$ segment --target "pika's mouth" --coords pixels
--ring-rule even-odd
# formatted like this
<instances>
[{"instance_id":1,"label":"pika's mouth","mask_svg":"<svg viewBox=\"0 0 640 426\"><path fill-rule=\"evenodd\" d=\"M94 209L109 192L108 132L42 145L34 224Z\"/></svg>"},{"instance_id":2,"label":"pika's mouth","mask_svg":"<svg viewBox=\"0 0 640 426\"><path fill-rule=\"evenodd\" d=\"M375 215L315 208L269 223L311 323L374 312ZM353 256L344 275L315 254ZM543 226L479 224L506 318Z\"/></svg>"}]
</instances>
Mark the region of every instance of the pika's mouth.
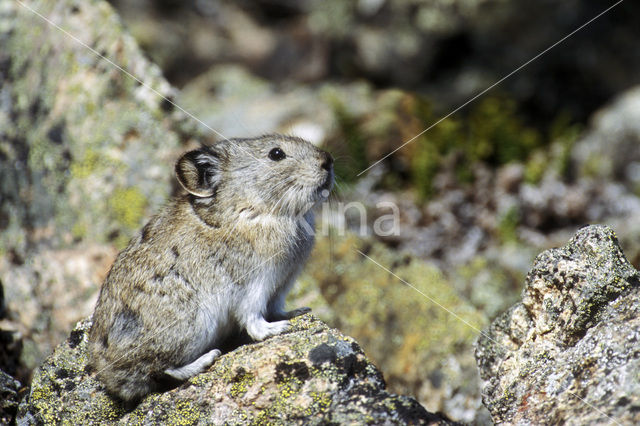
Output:
<instances>
[{"instance_id":1,"label":"pika's mouth","mask_svg":"<svg viewBox=\"0 0 640 426\"><path fill-rule=\"evenodd\" d=\"M318 186L317 194L321 200L326 200L328 197L330 192L333 187L334 181L334 175L333 170L330 170L322 184Z\"/></svg>"}]
</instances>

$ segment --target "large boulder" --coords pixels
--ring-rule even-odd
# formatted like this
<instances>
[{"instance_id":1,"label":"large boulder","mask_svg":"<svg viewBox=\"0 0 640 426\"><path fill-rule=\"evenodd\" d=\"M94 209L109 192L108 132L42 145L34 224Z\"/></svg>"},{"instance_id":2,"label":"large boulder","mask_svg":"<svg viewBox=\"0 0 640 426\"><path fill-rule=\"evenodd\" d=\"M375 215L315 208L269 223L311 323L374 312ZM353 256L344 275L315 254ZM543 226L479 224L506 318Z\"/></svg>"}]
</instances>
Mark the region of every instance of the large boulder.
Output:
<instances>
[{"instance_id":1,"label":"large boulder","mask_svg":"<svg viewBox=\"0 0 640 426\"><path fill-rule=\"evenodd\" d=\"M172 161L186 138L177 128L177 120L171 119L173 89L163 77L159 68L145 58L132 37L125 32L117 15L105 1L91 0L87 2L64 1L56 2L37 1L3 2L0 10L0 172L0 253L8 253L17 265L36 244L45 242L56 244L84 241L110 241L123 246L145 217L164 201L170 189Z\"/></svg>"},{"instance_id":2,"label":"large boulder","mask_svg":"<svg viewBox=\"0 0 640 426\"><path fill-rule=\"evenodd\" d=\"M25 0L0 2L0 279L4 284L6 303L17 329L24 337L21 365L32 370L59 343L78 320L90 314L100 285L117 251L143 223L165 200L171 191L173 161L195 133L188 128L194 124L170 103L175 91L165 80L159 68L146 58L107 2L95 0L80 2L68 0L54 2ZM134 75L136 79L120 71L117 66Z\"/></svg>"},{"instance_id":3,"label":"large boulder","mask_svg":"<svg viewBox=\"0 0 640 426\"><path fill-rule=\"evenodd\" d=\"M640 420L640 351L638 344L640 337L640 274L626 259L612 230L604 226L591 226L581 229L565 247L546 251L539 255L533 268L529 273L521 301L497 319L479 339L476 355L481 377L484 381L483 400L496 423L549 424L602 424L614 421L619 424L638 424Z\"/></svg>"},{"instance_id":4,"label":"large boulder","mask_svg":"<svg viewBox=\"0 0 640 426\"><path fill-rule=\"evenodd\" d=\"M19 424L51 424L63 421L78 424L98 423L153 424L164 422L181 424L449 424L443 417L429 413L412 398L391 394L386 391L382 374L367 358L355 340L329 327L311 315L294 318L292 331L258 343L242 345L218 358L209 370L166 392L148 395L134 408L125 406L110 397L87 365L87 333L91 326L91 319L81 321L69 336L35 372L30 392L20 405L17 420Z\"/></svg>"}]
</instances>

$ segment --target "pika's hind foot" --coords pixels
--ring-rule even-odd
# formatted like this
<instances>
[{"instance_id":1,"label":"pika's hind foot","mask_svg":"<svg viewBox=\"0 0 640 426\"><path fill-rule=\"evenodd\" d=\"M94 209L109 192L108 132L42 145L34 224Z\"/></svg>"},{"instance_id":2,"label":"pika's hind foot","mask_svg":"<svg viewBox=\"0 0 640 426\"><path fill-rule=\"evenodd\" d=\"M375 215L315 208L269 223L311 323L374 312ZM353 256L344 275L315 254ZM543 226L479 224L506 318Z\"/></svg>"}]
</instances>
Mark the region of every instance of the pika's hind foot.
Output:
<instances>
[{"instance_id":1,"label":"pika's hind foot","mask_svg":"<svg viewBox=\"0 0 640 426\"><path fill-rule=\"evenodd\" d=\"M204 354L191 363L179 368L165 370L165 374L166 374L178 380L185 380L202 372L210 366L216 358L220 356L221 350L215 349Z\"/></svg>"}]
</instances>

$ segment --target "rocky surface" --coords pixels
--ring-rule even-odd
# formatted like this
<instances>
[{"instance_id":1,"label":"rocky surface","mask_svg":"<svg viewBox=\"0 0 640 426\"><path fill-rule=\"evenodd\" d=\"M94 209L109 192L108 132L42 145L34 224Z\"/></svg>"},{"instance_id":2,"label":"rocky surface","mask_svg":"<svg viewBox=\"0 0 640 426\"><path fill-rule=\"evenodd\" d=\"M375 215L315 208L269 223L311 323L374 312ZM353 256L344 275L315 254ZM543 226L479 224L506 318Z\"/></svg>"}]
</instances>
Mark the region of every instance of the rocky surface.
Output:
<instances>
[{"instance_id":1,"label":"rocky surface","mask_svg":"<svg viewBox=\"0 0 640 426\"><path fill-rule=\"evenodd\" d=\"M11 376L0 369L0 423L7 425L13 423L15 419L20 398L19 391L21 387L20 382L16 380Z\"/></svg>"},{"instance_id":2,"label":"rocky surface","mask_svg":"<svg viewBox=\"0 0 640 426\"><path fill-rule=\"evenodd\" d=\"M484 402L496 423L549 424L602 424L612 422L619 424L638 424L640 420L640 351L637 346L640 336L640 273L628 263L612 230L603 226L590 226L580 230L565 247L549 250L539 255L527 278L521 301L499 317L481 337L477 345L476 356L484 386Z\"/></svg>"},{"instance_id":3,"label":"rocky surface","mask_svg":"<svg viewBox=\"0 0 640 426\"><path fill-rule=\"evenodd\" d=\"M131 36L124 32L119 18L107 3L92 0L84 3L35 1L3 2L0 11L0 196L0 249L15 264L23 263L26 252L44 241L56 245L81 241L127 243L129 233L138 229L144 217L164 201L171 188L171 165L180 142L184 140L170 116L173 106L155 92L171 98L173 90L162 76L159 68L146 59ZM93 50L137 76L141 83L123 73L88 49Z\"/></svg>"},{"instance_id":4,"label":"rocky surface","mask_svg":"<svg viewBox=\"0 0 640 426\"><path fill-rule=\"evenodd\" d=\"M88 2L4 1L0 4L0 212L0 279L4 284L7 309L12 313L12 327L25 337L21 363L28 369L34 368L59 343L78 320L90 314L98 289L116 252L166 198L171 191L172 165L180 150L179 143L189 140L180 126L190 126L172 106L151 90L171 97L175 92L161 75L160 69L146 59L131 36L125 32L117 15L107 3L93 0ZM90 51L87 46L136 75L146 86L132 79ZM40 14L79 40L75 40L35 14Z\"/></svg>"},{"instance_id":5,"label":"rocky surface","mask_svg":"<svg viewBox=\"0 0 640 426\"><path fill-rule=\"evenodd\" d=\"M420 89L452 107L457 106L590 20L614 3L546 0L533 3L525 0L319 0L290 1L278 0L244 2L228 1L211 2L142 0L134 2L111 0L143 47L176 85L181 87L198 74L214 65L236 63L270 80L308 82L357 78L365 78L378 86ZM639 82L640 59L635 55L637 3L624 2L594 22L502 84L501 88L528 106L537 115L552 117L564 109L583 120L611 96Z\"/></svg>"},{"instance_id":6,"label":"rocky surface","mask_svg":"<svg viewBox=\"0 0 640 426\"><path fill-rule=\"evenodd\" d=\"M0 368L28 384L31 371L40 364L67 335L76 322L92 313L100 287L117 252L114 247L104 244L80 244L69 248L40 248L29 254L24 263L16 264L6 257L0 257L0 275L5 285L8 317L0 325L0 338L6 338L6 350L11 353L13 372L5 367ZM10 340L18 336L22 338L10 345ZM0 360L3 360L2 348L0 344Z\"/></svg>"},{"instance_id":7,"label":"rocky surface","mask_svg":"<svg viewBox=\"0 0 640 426\"><path fill-rule=\"evenodd\" d=\"M327 326L310 314L293 320L293 330L259 343L243 345L221 356L209 370L166 392L148 395L134 408L127 409L107 395L94 373L86 368L88 331L91 325L90 319L79 322L69 337L35 373L29 394L20 405L17 421L21 424L50 424L62 421L81 424L91 423L150 424L161 422L190 424L449 424L442 417L429 413L412 398L394 395L386 391L382 374L367 358L358 344L351 338Z\"/></svg>"}]
</instances>

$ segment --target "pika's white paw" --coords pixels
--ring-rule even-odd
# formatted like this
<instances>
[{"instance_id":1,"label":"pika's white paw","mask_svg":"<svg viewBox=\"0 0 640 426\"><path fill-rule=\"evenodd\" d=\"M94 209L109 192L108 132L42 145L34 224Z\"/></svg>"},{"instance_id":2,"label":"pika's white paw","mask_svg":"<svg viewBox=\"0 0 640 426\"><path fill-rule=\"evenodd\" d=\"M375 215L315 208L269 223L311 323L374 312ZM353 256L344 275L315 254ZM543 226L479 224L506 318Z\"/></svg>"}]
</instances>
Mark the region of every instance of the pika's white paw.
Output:
<instances>
[{"instance_id":1,"label":"pika's white paw","mask_svg":"<svg viewBox=\"0 0 640 426\"><path fill-rule=\"evenodd\" d=\"M218 349L213 349L200 357L199 360L202 360L202 371L203 371L212 365L215 360L216 359L221 355L221 351Z\"/></svg>"},{"instance_id":2,"label":"pika's white paw","mask_svg":"<svg viewBox=\"0 0 640 426\"><path fill-rule=\"evenodd\" d=\"M273 322L268 322L262 318L261 320L257 320L247 325L247 331L251 338L260 341L272 336L283 333L291 327L290 323L286 320Z\"/></svg>"},{"instance_id":3,"label":"pika's white paw","mask_svg":"<svg viewBox=\"0 0 640 426\"><path fill-rule=\"evenodd\" d=\"M202 355L197 359L191 363L176 369L169 369L165 370L166 374L180 380L185 380L202 372L210 366L216 358L220 356L221 351L217 349L214 349Z\"/></svg>"}]
</instances>

